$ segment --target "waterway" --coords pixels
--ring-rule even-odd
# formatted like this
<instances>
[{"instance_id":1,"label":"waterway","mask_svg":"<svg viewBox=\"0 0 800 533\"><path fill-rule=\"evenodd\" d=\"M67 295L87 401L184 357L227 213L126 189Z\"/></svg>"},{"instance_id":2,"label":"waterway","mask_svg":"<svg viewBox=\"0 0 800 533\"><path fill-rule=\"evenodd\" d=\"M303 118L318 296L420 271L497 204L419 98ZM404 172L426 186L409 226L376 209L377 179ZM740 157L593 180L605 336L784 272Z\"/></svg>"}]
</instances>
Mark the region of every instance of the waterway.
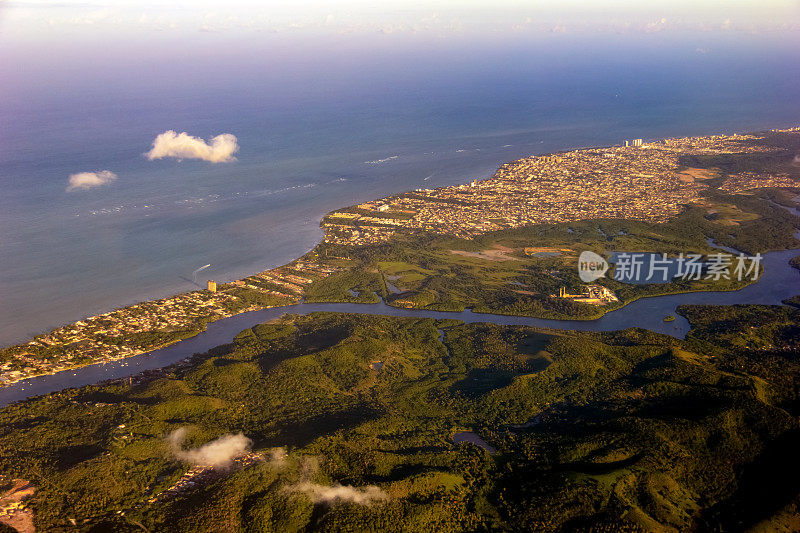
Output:
<instances>
[{"instance_id":1,"label":"waterway","mask_svg":"<svg viewBox=\"0 0 800 533\"><path fill-rule=\"evenodd\" d=\"M764 273L757 282L737 291L721 292L699 292L651 297L638 300L595 320L552 320L529 317L477 313L467 310L460 312L445 312L396 308L385 304L305 303L244 313L210 323L205 331L193 337L164 348L118 361L91 365L50 375L31 378L0 389L0 406L34 396L46 394L64 389L83 386L110 379L120 378L173 364L196 353L203 353L216 346L230 342L240 331L289 313L301 315L322 311L403 317L459 319L467 323L486 322L504 325L519 325L581 331L611 331L637 327L683 339L690 328L688 321L676 313L676 308L683 304L729 305L736 304L754 304L777 305L785 299L800 293L800 271L791 267L787 261L798 254L798 249L766 253L763 258ZM676 320L664 323L664 317L675 314Z\"/></svg>"}]
</instances>

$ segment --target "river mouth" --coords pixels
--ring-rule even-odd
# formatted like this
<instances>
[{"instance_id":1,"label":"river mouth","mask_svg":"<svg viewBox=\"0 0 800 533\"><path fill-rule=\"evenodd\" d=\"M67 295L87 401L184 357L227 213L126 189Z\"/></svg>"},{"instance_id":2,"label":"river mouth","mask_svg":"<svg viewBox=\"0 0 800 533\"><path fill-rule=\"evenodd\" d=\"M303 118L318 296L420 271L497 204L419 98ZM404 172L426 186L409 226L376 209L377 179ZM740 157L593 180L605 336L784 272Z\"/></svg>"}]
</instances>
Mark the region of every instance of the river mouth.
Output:
<instances>
[{"instance_id":1,"label":"river mouth","mask_svg":"<svg viewBox=\"0 0 800 533\"><path fill-rule=\"evenodd\" d=\"M544 319L522 316L476 313L468 309L460 312L433 311L391 307L384 302L369 304L337 303L304 303L243 313L209 323L205 331L167 347L117 361L94 364L49 375L34 377L0 388L0 406L35 396L52 393L63 389L80 387L112 379L122 378L171 365L198 353L204 353L217 346L228 343L241 331L289 313L303 315L316 312L332 312L419 318L454 319L470 323L480 322L579 331L613 331L636 327L682 339L690 329L689 321L675 312L678 305L725 305L746 304L779 305L785 300L800 293L800 270L792 268L788 261L799 253L797 249L765 253L763 257L764 273L758 281L737 291L717 292L693 292L641 298L594 320L566 320ZM665 316L676 316L675 321L664 321Z\"/></svg>"}]
</instances>

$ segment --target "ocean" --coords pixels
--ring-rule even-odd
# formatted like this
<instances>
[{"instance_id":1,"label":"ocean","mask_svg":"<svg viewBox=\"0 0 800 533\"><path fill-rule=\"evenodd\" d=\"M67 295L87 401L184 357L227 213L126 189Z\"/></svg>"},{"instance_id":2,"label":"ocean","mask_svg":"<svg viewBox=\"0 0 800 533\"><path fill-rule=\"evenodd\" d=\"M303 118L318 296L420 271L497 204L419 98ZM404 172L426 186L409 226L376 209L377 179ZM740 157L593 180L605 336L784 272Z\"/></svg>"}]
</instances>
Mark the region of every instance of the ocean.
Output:
<instances>
[{"instance_id":1,"label":"ocean","mask_svg":"<svg viewBox=\"0 0 800 533\"><path fill-rule=\"evenodd\" d=\"M520 157L579 147L620 143L624 139L729 133L792 126L800 123L800 102L796 94L800 63L794 43L721 40L710 43L605 37L601 40L494 40L490 42L416 42L373 45L370 38L314 46L279 35L263 37L254 51L241 41L228 43L223 54L201 49L191 62L172 61L179 54L159 54L161 40L135 53L110 46L87 57L83 50L53 50L50 55L5 57L0 67L0 318L0 346L19 342L51 328L125 305L194 289L192 270L211 263L201 276L224 282L286 263L312 248L320 239L319 219L333 209L408 190L448 185L491 176L500 164ZM144 155L157 135L169 129L207 138L223 133L234 133L241 149L230 163L167 159L150 161ZM119 177L113 183L88 190L66 192L70 174L109 169Z\"/></svg>"}]
</instances>

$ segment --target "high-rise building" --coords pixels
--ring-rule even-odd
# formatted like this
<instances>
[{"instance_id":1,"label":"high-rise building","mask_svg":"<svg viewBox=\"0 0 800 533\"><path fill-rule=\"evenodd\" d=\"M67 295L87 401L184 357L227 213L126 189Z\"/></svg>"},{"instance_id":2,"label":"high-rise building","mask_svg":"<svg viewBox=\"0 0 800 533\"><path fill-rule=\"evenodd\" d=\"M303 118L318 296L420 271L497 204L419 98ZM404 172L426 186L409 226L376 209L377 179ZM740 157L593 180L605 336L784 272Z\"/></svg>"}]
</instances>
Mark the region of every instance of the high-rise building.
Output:
<instances>
[{"instance_id":1,"label":"high-rise building","mask_svg":"<svg viewBox=\"0 0 800 533\"><path fill-rule=\"evenodd\" d=\"M215 281L209 280L207 282L207 290L211 292L216 292L217 290L217 285Z\"/></svg>"}]
</instances>

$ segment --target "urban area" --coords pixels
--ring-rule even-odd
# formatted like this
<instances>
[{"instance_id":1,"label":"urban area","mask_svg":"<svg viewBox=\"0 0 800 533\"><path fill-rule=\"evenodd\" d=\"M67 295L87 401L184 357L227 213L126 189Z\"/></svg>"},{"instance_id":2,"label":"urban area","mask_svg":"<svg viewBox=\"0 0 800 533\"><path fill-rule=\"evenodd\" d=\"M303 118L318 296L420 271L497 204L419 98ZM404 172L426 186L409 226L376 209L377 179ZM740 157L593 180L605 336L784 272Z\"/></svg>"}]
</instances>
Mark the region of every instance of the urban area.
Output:
<instances>
[{"instance_id":1,"label":"urban area","mask_svg":"<svg viewBox=\"0 0 800 533\"><path fill-rule=\"evenodd\" d=\"M501 166L493 177L463 185L433 189L421 189L329 213L322 221L326 243L368 245L385 242L397 232L430 232L469 238L494 230L537 224L589 219L620 218L661 223L680 213L686 204L703 201L699 196L715 173L687 166L680 161L687 156L705 156L718 154L769 153L780 149L758 143L759 135L743 135L695 137L646 142L638 138L613 147L581 149L517 160ZM136 304L61 327L28 342L0 350L0 387L37 375L47 374L87 364L117 360L156 349L201 331L209 322L249 310L298 303L309 285L341 269L311 252L301 260L239 280L218 284L210 280L205 288L163 299ZM720 189L734 194L760 187L796 186L788 176L744 172L728 175ZM563 292L553 296L597 305L617 301L613 294L598 286L590 286L582 294L570 295Z\"/></svg>"}]
</instances>

